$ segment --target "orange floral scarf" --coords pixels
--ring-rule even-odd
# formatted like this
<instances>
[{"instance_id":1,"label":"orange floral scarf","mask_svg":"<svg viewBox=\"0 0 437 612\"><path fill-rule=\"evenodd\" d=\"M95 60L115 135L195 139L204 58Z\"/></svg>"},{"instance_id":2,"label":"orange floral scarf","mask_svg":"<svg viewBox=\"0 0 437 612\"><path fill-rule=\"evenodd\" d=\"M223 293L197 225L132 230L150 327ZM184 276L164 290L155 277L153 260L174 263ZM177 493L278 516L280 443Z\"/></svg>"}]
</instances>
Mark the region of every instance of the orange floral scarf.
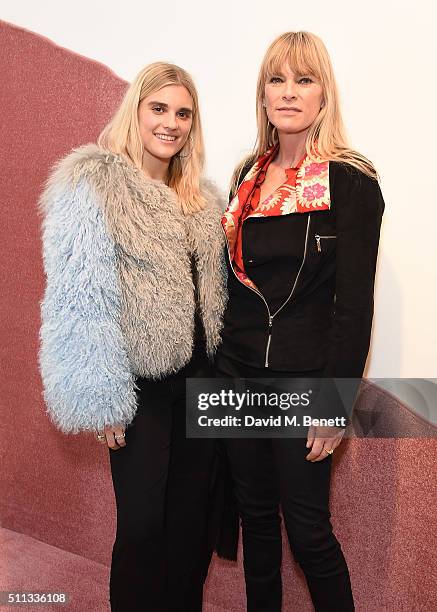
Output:
<instances>
[{"instance_id":1,"label":"orange floral scarf","mask_svg":"<svg viewBox=\"0 0 437 612\"><path fill-rule=\"evenodd\" d=\"M237 247L237 241L241 239L240 227L246 218L254 217L287 215L294 213L305 213L330 209L329 168L329 162L319 158L315 160L305 156L298 170L295 183L288 178L278 189L262 202L258 203L255 208L250 210L251 197L261 173L265 172L277 153L278 145L275 145L259 158L248 172L223 215L222 224L226 236L230 259L235 272L240 280L248 286L256 290L256 287L246 274L235 262L235 255Z\"/></svg>"}]
</instances>

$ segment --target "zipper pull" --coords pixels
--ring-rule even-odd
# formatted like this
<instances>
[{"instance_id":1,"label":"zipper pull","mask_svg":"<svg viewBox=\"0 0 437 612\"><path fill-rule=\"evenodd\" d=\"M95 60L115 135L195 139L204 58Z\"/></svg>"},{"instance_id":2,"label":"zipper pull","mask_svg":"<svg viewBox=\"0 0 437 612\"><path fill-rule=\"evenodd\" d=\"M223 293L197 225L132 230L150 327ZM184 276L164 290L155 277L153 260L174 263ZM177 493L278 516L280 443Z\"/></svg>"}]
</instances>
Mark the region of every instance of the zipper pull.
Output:
<instances>
[{"instance_id":1,"label":"zipper pull","mask_svg":"<svg viewBox=\"0 0 437 612\"><path fill-rule=\"evenodd\" d=\"M318 252L321 252L320 235L315 235L315 236L317 247Z\"/></svg>"},{"instance_id":2,"label":"zipper pull","mask_svg":"<svg viewBox=\"0 0 437 612\"><path fill-rule=\"evenodd\" d=\"M269 330L270 328L269 334L271 334L271 330L273 318L272 316L269 316Z\"/></svg>"}]
</instances>

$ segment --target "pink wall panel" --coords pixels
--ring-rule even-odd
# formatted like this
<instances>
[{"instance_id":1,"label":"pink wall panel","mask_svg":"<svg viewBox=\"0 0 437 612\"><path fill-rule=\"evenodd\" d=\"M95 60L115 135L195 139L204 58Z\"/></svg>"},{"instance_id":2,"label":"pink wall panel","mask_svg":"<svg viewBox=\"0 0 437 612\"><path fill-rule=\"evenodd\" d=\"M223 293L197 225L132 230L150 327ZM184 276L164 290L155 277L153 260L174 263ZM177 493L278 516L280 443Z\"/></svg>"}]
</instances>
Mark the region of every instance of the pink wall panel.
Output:
<instances>
[{"instance_id":1,"label":"pink wall panel","mask_svg":"<svg viewBox=\"0 0 437 612\"><path fill-rule=\"evenodd\" d=\"M1 258L0 263L1 284L0 305L1 329L0 356L0 447L1 459L0 482L0 521L3 526L20 531L74 551L78 550L99 560L107 559L107 546L99 546L99 540L107 543L113 532L114 507L108 474L109 467L107 453L90 435L68 437L55 430L46 416L37 364L38 337L40 321L39 304L45 288L41 257L40 222L36 204L50 166L73 147L94 140L121 100L127 84L104 66L59 47L43 37L0 21L0 109ZM95 534L95 542L70 542L68 533L61 527L79 520L86 532ZM108 508L109 522L103 523L91 509L96 495Z\"/></svg>"}]
</instances>

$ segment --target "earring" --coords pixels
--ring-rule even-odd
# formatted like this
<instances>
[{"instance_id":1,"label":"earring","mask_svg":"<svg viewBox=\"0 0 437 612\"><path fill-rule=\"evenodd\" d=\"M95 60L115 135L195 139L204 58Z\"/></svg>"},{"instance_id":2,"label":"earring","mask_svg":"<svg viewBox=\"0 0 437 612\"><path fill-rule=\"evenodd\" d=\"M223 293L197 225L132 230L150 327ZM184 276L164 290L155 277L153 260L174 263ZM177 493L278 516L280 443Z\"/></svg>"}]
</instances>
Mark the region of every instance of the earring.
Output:
<instances>
[{"instance_id":1,"label":"earring","mask_svg":"<svg viewBox=\"0 0 437 612\"><path fill-rule=\"evenodd\" d=\"M187 154L183 154L179 153L173 156L180 159L189 157L190 156L191 156L193 148L193 139L191 135L190 135L188 140L190 141L190 149L188 153Z\"/></svg>"},{"instance_id":2,"label":"earring","mask_svg":"<svg viewBox=\"0 0 437 612\"><path fill-rule=\"evenodd\" d=\"M268 125L268 126L271 131L270 130L269 141L269 146L276 144L278 142L278 138L277 129L269 120Z\"/></svg>"}]
</instances>

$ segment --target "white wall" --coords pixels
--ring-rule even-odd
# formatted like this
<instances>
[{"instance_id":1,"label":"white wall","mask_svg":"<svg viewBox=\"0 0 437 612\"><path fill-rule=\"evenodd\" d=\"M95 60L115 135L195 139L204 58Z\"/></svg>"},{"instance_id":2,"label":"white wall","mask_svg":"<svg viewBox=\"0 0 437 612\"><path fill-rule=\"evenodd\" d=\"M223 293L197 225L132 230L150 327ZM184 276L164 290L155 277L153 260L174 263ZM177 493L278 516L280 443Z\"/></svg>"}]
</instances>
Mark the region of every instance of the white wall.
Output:
<instances>
[{"instance_id":1,"label":"white wall","mask_svg":"<svg viewBox=\"0 0 437 612\"><path fill-rule=\"evenodd\" d=\"M437 11L433 2L417 1L368 0L364 2L315 0L309 1L273 0L198 2L191 0L143 2L111 0L41 0L36 3L20 0L0 0L0 18L46 36L58 44L104 63L126 80L131 80L142 66L152 61L166 60L178 63L193 74L200 92L210 175L225 190L235 162L253 146L255 135L254 92L259 64L269 42L283 31L305 29L320 35L330 51L342 98L344 117L353 146L372 159L380 172L386 204L381 240L372 351L367 374L373 377L437 377L437 275L435 271L437 216L437 169L435 116L437 43L434 28Z\"/></svg>"}]
</instances>

